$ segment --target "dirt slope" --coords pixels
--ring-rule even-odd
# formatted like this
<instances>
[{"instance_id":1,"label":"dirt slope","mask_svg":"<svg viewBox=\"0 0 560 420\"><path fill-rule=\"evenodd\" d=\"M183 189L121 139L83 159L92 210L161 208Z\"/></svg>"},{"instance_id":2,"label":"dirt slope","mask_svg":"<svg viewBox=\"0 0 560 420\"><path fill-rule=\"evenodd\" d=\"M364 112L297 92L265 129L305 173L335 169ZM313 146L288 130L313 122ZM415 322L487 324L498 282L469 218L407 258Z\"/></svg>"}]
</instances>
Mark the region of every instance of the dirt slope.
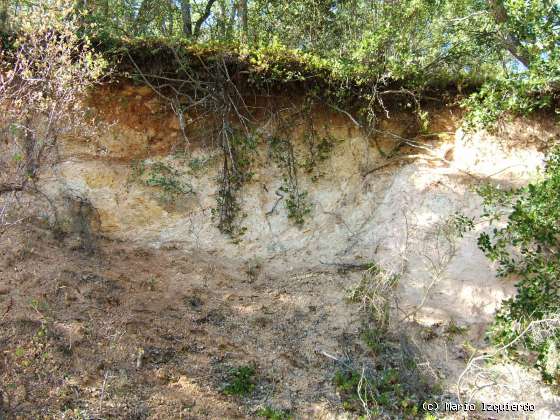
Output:
<instances>
[{"instance_id":1,"label":"dirt slope","mask_svg":"<svg viewBox=\"0 0 560 420\"><path fill-rule=\"evenodd\" d=\"M334 367L332 361L320 354L321 349L334 355L357 338L357 306L345 303L344 294L346 285L327 274L296 278L288 276L277 278L270 277L257 266L241 267L208 254L188 254L175 250L154 251L101 240L97 254L87 256L50 237L48 232L36 228L11 233L11 240L2 242L0 273L0 301L3 310L0 332L0 344L3 353L1 381L4 387L4 413L26 418L59 417L64 413L94 418L245 418L262 406L272 405L314 417L337 409L340 405L331 380ZM241 365L255 365L257 390L252 397L244 400L221 393L230 369Z\"/></svg>"},{"instance_id":2,"label":"dirt slope","mask_svg":"<svg viewBox=\"0 0 560 420\"><path fill-rule=\"evenodd\" d=\"M410 115L395 115L379 124L389 133L369 140L343 115L321 109L297 124L292 140L301 168L300 186L307 194L311 211L301 228L288 219L286 197L279 200L284 174L272 161L265 141L256 150L253 179L242 188L240 203L247 232L238 244L219 232L212 217L220 168L211 139L198 138L190 155L177 153L178 125L147 89L125 87L117 93L104 92L94 101L109 123L98 139L64 139L60 163L42 177L41 189L58 198L68 236L58 239L40 223L17 227L0 238L0 384L4 416L26 418L119 418L142 419L255 418L259 409L270 406L291 413L296 418L356 418L356 407L347 403L346 392L333 384L335 373L352 361L356 368L382 365L375 345L386 340L393 356L410 355L421 369L426 387L437 388L442 399L454 399L456 382L474 348L485 352L484 332L501 300L513 294L513 280L497 280L493 268L476 247L476 235L488 227L478 224L473 232L462 239L452 232L449 223L456 211L473 217L481 206L475 187L488 181L505 186L527 183L543 160L543 150L560 140L559 129L547 120L515 121L495 132L463 133L454 109L442 109L433 113L432 136L420 137L426 149L402 149L398 159L388 159L381 153L395 147L394 135L410 136ZM560 409L560 400L531 373L512 365L500 365L482 379L476 376L467 384L475 401L530 400L536 408L533 418L553 418ZM349 290L358 285L363 273L340 267L374 264L399 277L398 284L387 296L391 303L391 337L363 338L373 328L359 303L348 302ZM303 127L311 121L319 138L329 138L328 152L305 172L309 148ZM247 397L227 395L233 369L247 367L255 370ZM174 183L191 186L192 193L170 196L146 180L162 175L153 168L165 168ZM85 202L91 217L83 225ZM147 172L138 176L138 164L144 164ZM263 122L263 139L271 127Z\"/></svg>"}]
</instances>

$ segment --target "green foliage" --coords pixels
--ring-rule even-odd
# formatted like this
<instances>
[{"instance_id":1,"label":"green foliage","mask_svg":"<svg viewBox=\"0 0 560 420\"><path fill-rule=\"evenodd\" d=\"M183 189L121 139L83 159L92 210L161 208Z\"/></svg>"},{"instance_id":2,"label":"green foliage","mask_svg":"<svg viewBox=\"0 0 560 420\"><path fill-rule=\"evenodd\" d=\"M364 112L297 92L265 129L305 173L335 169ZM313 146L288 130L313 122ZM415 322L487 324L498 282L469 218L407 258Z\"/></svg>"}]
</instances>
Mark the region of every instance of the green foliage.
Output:
<instances>
[{"instance_id":1,"label":"green foliage","mask_svg":"<svg viewBox=\"0 0 560 420\"><path fill-rule=\"evenodd\" d=\"M0 125L3 152L0 156L0 166L2 170L0 191L4 192L6 184L14 186L10 188L19 191L36 191L34 184L45 171L43 166L52 165L59 159L56 150L59 139L78 132L86 136L94 136L96 126L83 101L89 90L98 84L103 76L110 73L104 58L94 50L89 39L80 37L78 33L78 21L71 16L71 8L67 2L61 2L55 8L40 3L18 16L17 31L5 37L0 33L0 40L9 39L8 45L0 47L0 107L2 114ZM10 2L0 0L0 32L12 28L7 19ZM29 5L22 5L23 10Z\"/></svg>"},{"instance_id":2,"label":"green foliage","mask_svg":"<svg viewBox=\"0 0 560 420\"><path fill-rule=\"evenodd\" d=\"M386 332L383 329L378 328L374 329L368 329L364 330L361 334L361 339L372 352L376 355L381 354L384 347L383 341Z\"/></svg>"},{"instance_id":3,"label":"green foliage","mask_svg":"<svg viewBox=\"0 0 560 420\"><path fill-rule=\"evenodd\" d=\"M102 42L104 50L115 50L115 55L120 61L130 53L137 62L146 63L149 55L158 64L173 61L173 50L178 50L198 60L214 60L222 56L241 67L251 86L264 90L277 86L297 83L308 92L334 103L356 106L371 124L384 105L383 89L390 89L393 95L408 95L421 95L426 89L443 88L454 85L468 93L461 105L468 110L466 124L469 129L492 125L506 112L513 114L526 114L542 108L554 108L559 101L560 71L560 38L558 5L548 1L522 2L515 0L496 1L504 6L505 14L499 17L490 5L472 0L450 1L428 1L408 0L396 3L341 2L336 4L304 0L283 4L262 0L249 1L251 42L240 41L239 36L247 36L230 27L230 20L223 21L228 5L212 10L206 35L196 39L179 37L180 25L175 25L173 35L159 32L154 22L168 19L178 20L180 16L178 9L166 10L167 16L153 17L149 25L130 39L114 34ZM417 112L422 131L426 129L427 115L419 108ZM528 69L515 57L521 57L528 65Z\"/></svg>"},{"instance_id":4,"label":"green foliage","mask_svg":"<svg viewBox=\"0 0 560 420\"><path fill-rule=\"evenodd\" d=\"M471 231L474 227L474 218L469 218L457 212L449 221L446 228L448 237L455 237L462 238L466 232Z\"/></svg>"},{"instance_id":5,"label":"green foliage","mask_svg":"<svg viewBox=\"0 0 560 420\"><path fill-rule=\"evenodd\" d=\"M214 161L216 159L212 156L203 156L201 157L196 157L189 160L188 164L189 168L192 172L196 174L200 172Z\"/></svg>"},{"instance_id":6,"label":"green foliage","mask_svg":"<svg viewBox=\"0 0 560 420\"><path fill-rule=\"evenodd\" d=\"M180 171L162 162L156 162L148 165L145 161L134 161L131 166L131 173L128 181L138 181L147 186L157 188L160 192L159 199L166 203L170 203L180 197L185 195L194 194L192 186L181 179L183 175Z\"/></svg>"},{"instance_id":7,"label":"green foliage","mask_svg":"<svg viewBox=\"0 0 560 420\"><path fill-rule=\"evenodd\" d=\"M316 159L321 162L329 158L333 149L335 144L335 140L330 136L326 136L321 138L319 143L317 144L317 148L316 153L317 151Z\"/></svg>"},{"instance_id":8,"label":"green foliage","mask_svg":"<svg viewBox=\"0 0 560 420\"><path fill-rule=\"evenodd\" d=\"M443 332L448 341L452 341L455 336L461 335L465 335L467 332L469 328L466 326L459 326L453 319L449 321L449 322L445 327Z\"/></svg>"},{"instance_id":9,"label":"green foliage","mask_svg":"<svg viewBox=\"0 0 560 420\"><path fill-rule=\"evenodd\" d=\"M173 1L120 0L61 2L53 0L36 3L8 0L5 15L1 10L0 33L23 26L29 15L38 13L50 18L63 2L66 7L59 20L72 16L80 24L75 33L94 40L106 50L118 49L125 43L158 39L159 46L142 45L148 55L165 49L165 44L182 45L193 53L220 49L245 57L252 69L251 76L265 75L268 81L336 80L331 93L336 96L350 89L366 96L397 81L413 91L427 86L446 87L450 82L457 86L478 86L489 80L483 94L464 103L469 109L489 105L494 106L492 119L505 110L528 109L540 106L557 96L559 78L560 12L558 2L546 0L525 1L515 0L499 0L492 2L472 0L404 0L397 2L306 0L283 2L264 0L250 0L239 2L205 0ZM477 111L473 123L489 119ZM509 88L512 98L502 96ZM534 102L534 94L541 97Z\"/></svg>"},{"instance_id":10,"label":"green foliage","mask_svg":"<svg viewBox=\"0 0 560 420\"><path fill-rule=\"evenodd\" d=\"M219 180L219 187L216 208L212 209L213 218L218 221L218 227L222 233L229 235L235 242L239 241L241 236L245 233L246 227L240 225L239 220L241 206L239 202L238 193L244 184L250 181L254 174L251 170L251 166L254 160L254 156L256 152L258 138L254 135L245 135L241 132L233 131L230 136L225 136L222 143L223 159L223 165Z\"/></svg>"},{"instance_id":11,"label":"green foliage","mask_svg":"<svg viewBox=\"0 0 560 420\"><path fill-rule=\"evenodd\" d=\"M311 207L307 200L307 192L305 191L299 192L292 186L288 184L281 187L280 190L281 191L288 194L286 201L286 207L288 214L288 218L292 220L296 225L301 226L304 224L306 216L311 213Z\"/></svg>"},{"instance_id":12,"label":"green foliage","mask_svg":"<svg viewBox=\"0 0 560 420\"><path fill-rule=\"evenodd\" d=\"M186 184L179 179L181 175L180 172L161 162L157 162L150 166L147 179L145 181L146 185L161 188L164 192L166 194L170 196L175 197L181 194L192 194L193 192L192 186Z\"/></svg>"},{"instance_id":13,"label":"green foliage","mask_svg":"<svg viewBox=\"0 0 560 420\"><path fill-rule=\"evenodd\" d=\"M402 374L400 369L388 366L381 366L374 372L359 371L347 368L338 370L333 379L334 384L343 402L344 409L350 411L364 412L366 408L370 416L381 416L416 417L422 411L421 405L424 395L418 395L412 387L406 384L407 378Z\"/></svg>"},{"instance_id":14,"label":"green foliage","mask_svg":"<svg viewBox=\"0 0 560 420\"><path fill-rule=\"evenodd\" d=\"M468 56L471 62L479 61L477 57L489 55L489 49L465 42L468 22L453 22L457 15L469 15L478 7L470 2L435 2L407 0L397 3L355 1L349 2L329 2L301 1L296 4L276 4L266 1L256 1L256 7L264 12L255 15L255 28L267 28L259 37L260 45L275 45L281 42L288 47L296 47L320 57L340 73L358 74L363 73L374 74L381 78L386 75L395 79L403 79L422 72L429 67L431 74L438 72L442 75L462 73L459 57Z\"/></svg>"},{"instance_id":15,"label":"green foliage","mask_svg":"<svg viewBox=\"0 0 560 420\"><path fill-rule=\"evenodd\" d=\"M555 93L550 88L551 79L560 80L557 76L548 75L542 78L530 73L521 75L501 77L487 82L477 91L462 101L461 106L467 110L465 121L465 127L470 130L486 127L492 127L507 111L511 115L528 115L537 110L551 107L554 103Z\"/></svg>"},{"instance_id":16,"label":"green foliage","mask_svg":"<svg viewBox=\"0 0 560 420\"><path fill-rule=\"evenodd\" d=\"M388 272L374 263L364 264L366 268L358 284L349 290L348 298L351 302L360 303L366 316L360 336L368 350L360 362L349 360L340 361L340 368L334 376L334 384L342 400L343 406L346 410L358 412L368 418L417 418L422 410L422 402L434 395L435 389L429 383L427 379L418 369L412 347L404 335L396 336L393 328L389 327L391 303L399 277Z\"/></svg>"},{"instance_id":17,"label":"green foliage","mask_svg":"<svg viewBox=\"0 0 560 420\"><path fill-rule=\"evenodd\" d=\"M403 337L397 337L385 329L366 325L361 334L361 338L370 351L369 359L375 361L370 365L366 364L357 369L356 363L346 363L336 372L333 381L342 400L345 409L368 415L367 418L416 418L421 416L422 411L422 402L431 399L438 391L435 386L431 385L427 377L419 370L414 357L410 352L410 344L405 342Z\"/></svg>"},{"instance_id":18,"label":"green foliage","mask_svg":"<svg viewBox=\"0 0 560 420\"><path fill-rule=\"evenodd\" d=\"M503 191L487 186L479 191L484 199L484 215L492 221L506 219L505 227L495 227L488 233L484 233L479 236L478 245L490 260L497 263L499 276L515 275L519 280L516 286L517 292L516 296L503 302L502 306L490 331L490 335L497 344L506 344L516 338L532 321L545 319L560 313L560 150L556 149L549 157L543 177L525 187L509 191ZM519 341L511 349L512 354L519 354L522 348L539 354L535 366L541 370L545 379L558 381L560 372L558 364L551 372L550 367L550 355L554 353L560 342L560 332L553 328L543 337L536 338L529 334Z\"/></svg>"},{"instance_id":19,"label":"green foliage","mask_svg":"<svg viewBox=\"0 0 560 420\"><path fill-rule=\"evenodd\" d=\"M480 90L465 100L462 105L470 111L467 117L467 127L472 128L483 126L492 126L505 111L511 114L528 114L538 109L554 107L558 103L560 82L560 55L558 51L560 46L560 3L543 0L527 2L516 0L504 0L493 2L503 9L490 9L490 14L494 16L494 20L488 29L497 33L498 47L504 48L516 58L502 59L502 65L495 64L495 76L486 82ZM477 38L483 36L482 32Z\"/></svg>"},{"instance_id":20,"label":"green foliage","mask_svg":"<svg viewBox=\"0 0 560 420\"><path fill-rule=\"evenodd\" d=\"M270 87L297 83L309 92L335 103L356 105L371 123L389 97L380 95L387 89L394 95L419 95L427 89L446 88L452 85L468 93L462 104L468 111L467 128L491 125L505 113L524 114L544 107L555 108L559 100L560 72L560 12L558 3L545 0L526 2L518 0L499 0L492 2L468 0L407 0L392 2L300 0L286 3L263 0L240 2L197 0L169 2L136 0L107 0L103 2L73 2L57 20L64 21L66 16L73 16L79 24L74 32L86 40L94 38L96 47L114 58L124 72L130 74L129 54L148 71L151 67L161 68L174 61L175 53L187 57L191 67L226 56L234 73L246 75L250 85L265 90ZM28 17L41 9L31 3L12 0L8 3L7 18L10 28L29 28ZM52 16L58 2L44 2L44 16ZM422 130L428 120L423 111L417 110ZM165 71L174 77L181 67L173 64ZM187 5L190 13L186 14L181 7ZM238 8L247 4L246 14Z\"/></svg>"},{"instance_id":21,"label":"green foliage","mask_svg":"<svg viewBox=\"0 0 560 420\"><path fill-rule=\"evenodd\" d=\"M302 165L306 173L312 175L311 179L314 181L318 180L322 175L320 171L318 170L317 165L329 158L337 142L328 132L327 127L325 127L327 134L323 136L319 136L312 122L312 116L307 112L305 117L309 122L309 126L304 133L304 142L307 147L308 155Z\"/></svg>"},{"instance_id":22,"label":"green foliage","mask_svg":"<svg viewBox=\"0 0 560 420\"><path fill-rule=\"evenodd\" d=\"M257 411L257 416L272 420L289 420L294 417L287 411L273 408L273 407L268 406Z\"/></svg>"},{"instance_id":23,"label":"green foliage","mask_svg":"<svg viewBox=\"0 0 560 420\"><path fill-rule=\"evenodd\" d=\"M242 366L230 370L227 383L223 389L223 392L227 395L247 396L252 393L255 387L254 378L256 372L254 367L250 366Z\"/></svg>"},{"instance_id":24,"label":"green foliage","mask_svg":"<svg viewBox=\"0 0 560 420\"><path fill-rule=\"evenodd\" d=\"M288 218L293 221L296 225L301 226L304 224L306 216L311 213L311 206L307 198L307 191L302 191L299 185L298 167L292 143L289 140L277 137L270 137L269 142L270 157L283 170L283 183L279 190L282 193L286 194L285 200L285 204L288 214Z\"/></svg>"}]
</instances>

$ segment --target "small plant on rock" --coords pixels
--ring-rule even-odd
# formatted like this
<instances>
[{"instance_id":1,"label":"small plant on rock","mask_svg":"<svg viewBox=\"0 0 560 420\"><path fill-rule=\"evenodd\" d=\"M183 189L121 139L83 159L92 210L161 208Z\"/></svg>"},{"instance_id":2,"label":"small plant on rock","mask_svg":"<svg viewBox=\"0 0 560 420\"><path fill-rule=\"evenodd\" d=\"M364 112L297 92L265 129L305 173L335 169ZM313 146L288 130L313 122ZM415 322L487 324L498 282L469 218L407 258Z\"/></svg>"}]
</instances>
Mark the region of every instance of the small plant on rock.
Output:
<instances>
[{"instance_id":1,"label":"small plant on rock","mask_svg":"<svg viewBox=\"0 0 560 420\"><path fill-rule=\"evenodd\" d=\"M138 181L147 186L156 188L160 191L159 198L162 202L167 203L173 202L178 198L185 195L194 194L193 187L188 183L184 182L181 178L183 175L180 171L162 162L156 162L152 164L148 164L144 161L141 161L132 163L130 181Z\"/></svg>"},{"instance_id":2,"label":"small plant on rock","mask_svg":"<svg viewBox=\"0 0 560 420\"><path fill-rule=\"evenodd\" d=\"M297 226L302 226L305 221L305 217L311 213L311 206L308 200L308 193L300 188L297 170L297 164L292 144L289 140L283 139L277 137L273 137L269 140L270 154L271 158L276 162L283 172L283 183L279 191L286 194L286 208L288 212L288 218L294 222Z\"/></svg>"},{"instance_id":3,"label":"small plant on rock","mask_svg":"<svg viewBox=\"0 0 560 420\"><path fill-rule=\"evenodd\" d=\"M166 194L172 197L182 194L189 194L194 192L191 186L183 182L179 179L181 174L180 172L160 162L157 162L150 167L148 178L145 182L148 186L160 187L164 192Z\"/></svg>"},{"instance_id":4,"label":"small plant on rock","mask_svg":"<svg viewBox=\"0 0 560 420\"><path fill-rule=\"evenodd\" d=\"M234 243L238 243L242 235L246 232L247 228L240 225L239 218L246 215L242 214L239 199L239 193L243 185L251 180L254 174L251 169L256 151L258 138L253 135L245 135L241 132L230 129L222 133L223 164L219 179L219 187L217 197L217 204L216 208L212 209L212 216L217 222L217 226L220 231L233 239Z\"/></svg>"},{"instance_id":5,"label":"small plant on rock","mask_svg":"<svg viewBox=\"0 0 560 420\"><path fill-rule=\"evenodd\" d=\"M289 420L294 418L288 411L273 408L273 407L268 406L257 411L257 416L272 420Z\"/></svg>"},{"instance_id":6,"label":"small plant on rock","mask_svg":"<svg viewBox=\"0 0 560 420\"><path fill-rule=\"evenodd\" d=\"M231 369L229 373L227 383L223 389L223 392L227 395L245 396L253 392L255 387L254 378L256 372L254 367L250 366L243 366Z\"/></svg>"}]
</instances>

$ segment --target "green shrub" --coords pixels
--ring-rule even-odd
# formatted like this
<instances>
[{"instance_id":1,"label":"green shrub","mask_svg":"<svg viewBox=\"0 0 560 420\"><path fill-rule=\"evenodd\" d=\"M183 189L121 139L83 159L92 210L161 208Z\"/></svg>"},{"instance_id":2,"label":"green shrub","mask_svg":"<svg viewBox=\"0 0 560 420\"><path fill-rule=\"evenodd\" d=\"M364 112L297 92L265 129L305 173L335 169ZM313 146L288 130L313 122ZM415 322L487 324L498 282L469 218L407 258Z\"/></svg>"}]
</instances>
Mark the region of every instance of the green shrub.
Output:
<instances>
[{"instance_id":1,"label":"green shrub","mask_svg":"<svg viewBox=\"0 0 560 420\"><path fill-rule=\"evenodd\" d=\"M160 162L157 162L150 166L147 179L145 180L145 184L149 186L160 187L167 195L174 196L182 194L188 194L193 192L192 187L180 180L181 173L178 171Z\"/></svg>"},{"instance_id":2,"label":"green shrub","mask_svg":"<svg viewBox=\"0 0 560 420\"><path fill-rule=\"evenodd\" d=\"M239 219L247 215L241 212L242 209L239 197L242 186L251 180L254 174L251 169L257 150L258 136L254 134L248 134L238 130L233 130L229 136L223 136L222 141L223 163L221 172L218 179L219 183L216 207L212 209L212 218L217 221L217 226L221 232L230 236L234 243L238 243L248 228L241 226Z\"/></svg>"},{"instance_id":3,"label":"green shrub","mask_svg":"<svg viewBox=\"0 0 560 420\"><path fill-rule=\"evenodd\" d=\"M257 411L257 416L272 420L288 420L294 418L288 411L284 410L276 409L268 406L264 408Z\"/></svg>"},{"instance_id":4,"label":"green shrub","mask_svg":"<svg viewBox=\"0 0 560 420\"><path fill-rule=\"evenodd\" d=\"M308 195L307 191L302 190L299 184L298 169L298 163L296 159L293 146L290 140L276 137L271 137L269 140L270 156L277 164L283 172L283 181L282 185L278 190L287 195L285 203L289 219L299 226L303 225L305 221L305 217L311 213L311 205L308 200Z\"/></svg>"},{"instance_id":5,"label":"green shrub","mask_svg":"<svg viewBox=\"0 0 560 420\"><path fill-rule=\"evenodd\" d=\"M556 149L549 155L543 177L525 187L507 191L487 186L478 191L484 199L484 215L492 221L505 219L506 224L502 227L495 227L488 233L482 233L478 239L478 245L488 258L498 264L498 276L516 275L519 280L516 285L517 293L514 297L504 301L489 332L492 339L498 346L512 342L533 321L557 317L560 312L560 149ZM557 358L556 349L560 344L560 334L557 323L537 335L529 333L509 348L511 355L522 356L524 352L528 351L537 353L537 359L534 364L541 372L545 380L558 382L560 371L558 363L552 361Z\"/></svg>"},{"instance_id":6,"label":"green shrub","mask_svg":"<svg viewBox=\"0 0 560 420\"><path fill-rule=\"evenodd\" d=\"M554 95L550 86L555 77L551 74L544 76L534 71L515 76L499 77L495 80L491 80L482 85L479 90L469 96L461 102L461 106L467 110L465 121L466 128L470 130L487 127L493 127L498 120L505 114L516 115L528 115L540 109L550 109L554 103Z\"/></svg>"},{"instance_id":7,"label":"green shrub","mask_svg":"<svg viewBox=\"0 0 560 420\"><path fill-rule=\"evenodd\" d=\"M333 381L342 400L343 408L348 411L367 412L371 416L378 416L378 417L395 415L399 417L417 417L421 411L421 397L410 386L400 369L384 366L373 372L360 371L349 368L340 369L336 373Z\"/></svg>"},{"instance_id":8,"label":"green shrub","mask_svg":"<svg viewBox=\"0 0 560 420\"><path fill-rule=\"evenodd\" d=\"M169 203L181 196L194 193L192 186L181 179L183 174L179 171L161 162L156 162L152 164L148 164L144 161L135 161L131 166L130 181L136 181L150 187L155 187L161 192L159 198L164 202Z\"/></svg>"},{"instance_id":9,"label":"green shrub","mask_svg":"<svg viewBox=\"0 0 560 420\"><path fill-rule=\"evenodd\" d=\"M245 396L253 392L255 385L254 380L255 372L255 368L251 366L242 366L230 370L228 377L228 381L223 390L226 395L230 395Z\"/></svg>"}]
</instances>

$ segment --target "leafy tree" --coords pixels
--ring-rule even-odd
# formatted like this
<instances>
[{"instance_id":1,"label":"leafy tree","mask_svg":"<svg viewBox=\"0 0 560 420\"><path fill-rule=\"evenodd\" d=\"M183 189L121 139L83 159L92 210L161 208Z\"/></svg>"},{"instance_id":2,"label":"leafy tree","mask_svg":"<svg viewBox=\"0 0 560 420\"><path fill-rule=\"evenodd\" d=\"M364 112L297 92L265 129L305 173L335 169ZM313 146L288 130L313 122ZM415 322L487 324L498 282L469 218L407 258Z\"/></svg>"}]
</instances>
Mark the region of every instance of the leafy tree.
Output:
<instances>
[{"instance_id":1,"label":"leafy tree","mask_svg":"<svg viewBox=\"0 0 560 420\"><path fill-rule=\"evenodd\" d=\"M489 2L491 15L494 21L490 34L496 43L511 54L516 59L503 62L502 68L496 66L496 75L486 83L480 91L465 101L464 106L471 111L468 122L473 126L484 126L492 123L506 111L521 114L526 114L541 108L552 106L558 99L558 91L560 84L560 4L554 1L542 0L528 2L517 0L493 0ZM483 34L477 34L478 39Z\"/></svg>"},{"instance_id":2,"label":"leafy tree","mask_svg":"<svg viewBox=\"0 0 560 420\"><path fill-rule=\"evenodd\" d=\"M0 158L0 195L16 192L37 192L36 184L42 172L44 164L52 161L58 139L77 130L84 131L89 128L87 111L82 102L89 89L105 74L105 60L93 51L87 40L79 36L79 28L81 24L71 8L66 7L61 1L30 7L24 19L18 20L18 34L10 49L0 52L2 67L0 71L0 108L2 112L0 131L4 150Z\"/></svg>"},{"instance_id":3,"label":"leafy tree","mask_svg":"<svg viewBox=\"0 0 560 420\"><path fill-rule=\"evenodd\" d=\"M490 82L489 86L480 95L465 103L468 109L493 107L497 110L525 111L552 104L554 92L558 87L560 12L558 2L550 0L521 1L515 0L403 0L396 2L377 0L300 0L288 2L265 0L87 0L67 0L65 4L73 6L83 21L91 23L97 34L116 38L153 36L167 38L185 38L199 42L218 41L247 44L254 47L276 45L283 48L299 50L330 61L334 67L352 72L358 69L365 69L381 81L402 80L412 87L452 81L456 84ZM16 21L31 10L33 2L26 0L0 0L0 30L6 30L7 16ZM504 99L508 91L517 92L519 99ZM540 100L544 94L549 99L528 105L533 99Z\"/></svg>"}]
</instances>

